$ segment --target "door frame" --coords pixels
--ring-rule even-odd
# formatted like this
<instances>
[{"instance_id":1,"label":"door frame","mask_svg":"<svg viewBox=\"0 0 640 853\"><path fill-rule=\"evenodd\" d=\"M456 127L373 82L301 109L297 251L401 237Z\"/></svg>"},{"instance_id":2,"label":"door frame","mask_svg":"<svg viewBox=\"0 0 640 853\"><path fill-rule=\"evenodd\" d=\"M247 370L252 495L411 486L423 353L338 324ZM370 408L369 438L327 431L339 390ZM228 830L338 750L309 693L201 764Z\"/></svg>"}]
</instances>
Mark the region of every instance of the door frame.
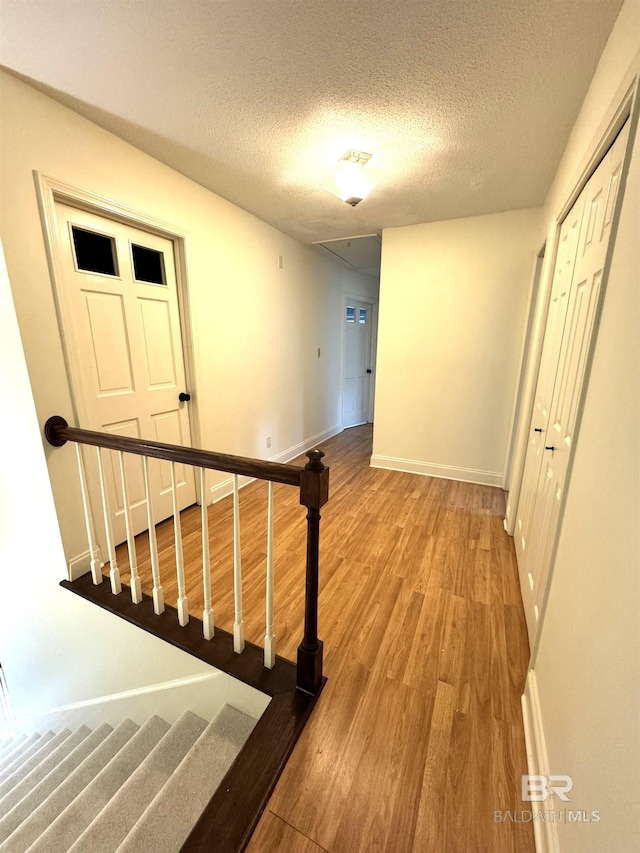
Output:
<instances>
[{"instance_id":1,"label":"door frame","mask_svg":"<svg viewBox=\"0 0 640 853\"><path fill-rule=\"evenodd\" d=\"M59 239L55 210L56 203L64 204L153 234L171 241L174 247L178 304L186 382L193 397L188 412L193 445L198 445L200 441L199 418L197 414L198 404L190 302L189 297L187 265L189 250L189 234L181 228L157 219L146 213L100 195L68 184L34 170L34 177L57 316L69 382L73 412L77 424L81 425L86 413L77 390L80 386L78 366L73 353L69 351L64 335L63 308L64 302L63 273L54 248Z\"/></svg>"},{"instance_id":2,"label":"door frame","mask_svg":"<svg viewBox=\"0 0 640 853\"><path fill-rule=\"evenodd\" d=\"M526 453L528 432L523 432L523 425L525 421L529 424L533 407L535 391L539 369L548 308L548 299L551 295L550 288L545 295L547 298L543 306L543 283L548 272L550 262L547 250L548 243L546 239L539 248L535 255L529 292L528 309L524 336L518 368L518 377L509 433L510 437L504 467L503 488L508 494L504 525L508 535L514 535L516 510L519 498ZM555 268L556 241L553 262ZM524 435L525 441L520 440Z\"/></svg>"},{"instance_id":3,"label":"door frame","mask_svg":"<svg viewBox=\"0 0 640 853\"><path fill-rule=\"evenodd\" d=\"M340 422L343 429L342 417L344 396L344 375L346 339L345 322L346 308L350 301L359 301L371 305L370 348L369 360L372 365L367 394L367 423L372 423L374 415L375 382L377 354L378 308L378 300L373 297L352 292L344 292L342 303L341 328L341 354L340 369L341 373L340 384Z\"/></svg>"},{"instance_id":4,"label":"door frame","mask_svg":"<svg viewBox=\"0 0 640 853\"><path fill-rule=\"evenodd\" d=\"M533 411L533 396L537 382L560 233L561 225L627 120L631 122L629 136L623 162L620 185L612 223L611 235L604 265L600 292L594 318L593 330L589 344L576 420L575 435L579 435L587 388L597 340L597 334L607 288L610 267L621 208L623 204L630 159L639 120L640 102L638 96L639 78L634 74L624 83L602 122L594 144L587 149L585 165L570 191L549 224L537 304L532 301L531 310L535 310L537 317L535 322L536 336L527 360L522 366L519 385L527 388L527 410L522 412L520 423L514 426L510 444L514 449L514 464L512 468L512 491L509 495L504 529L512 536L515 523ZM542 593L538 630L532 646L529 667L534 668L554 571L554 567L568 491L570 487L575 445L569 461L554 543L550 552L545 588Z\"/></svg>"},{"instance_id":5,"label":"door frame","mask_svg":"<svg viewBox=\"0 0 640 853\"><path fill-rule=\"evenodd\" d=\"M186 384L192 396L188 409L188 418L193 446L200 446L200 424L194 352L194 341L188 283L189 232L174 225L155 218L144 212L101 195L76 187L35 170L33 172L56 313L63 351L71 401L72 416L79 427L88 421L82 396L79 391L81 387L79 365L66 337L64 317L69 315L65 310L64 273L55 248L60 239L56 216L56 203L65 204L80 210L145 231L171 241L174 248L177 296ZM199 478L195 477L196 497L199 502L207 497L200 494Z\"/></svg>"}]
</instances>

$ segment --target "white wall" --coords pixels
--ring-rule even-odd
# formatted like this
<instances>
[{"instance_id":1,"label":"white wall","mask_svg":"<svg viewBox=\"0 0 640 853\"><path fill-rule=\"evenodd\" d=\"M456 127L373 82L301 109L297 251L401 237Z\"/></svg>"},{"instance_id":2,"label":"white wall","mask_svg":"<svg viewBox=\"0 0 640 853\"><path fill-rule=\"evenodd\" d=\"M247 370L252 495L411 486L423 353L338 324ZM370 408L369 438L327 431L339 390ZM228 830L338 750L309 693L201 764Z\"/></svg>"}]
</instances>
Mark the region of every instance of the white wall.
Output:
<instances>
[{"instance_id":1,"label":"white wall","mask_svg":"<svg viewBox=\"0 0 640 853\"><path fill-rule=\"evenodd\" d=\"M499 485L502 481L533 262L540 223L540 209L529 209L485 216L387 229L383 231L373 465Z\"/></svg>"},{"instance_id":2,"label":"white wall","mask_svg":"<svg viewBox=\"0 0 640 853\"><path fill-rule=\"evenodd\" d=\"M563 207L586 166L589 159L603 135L611 116L609 108L613 103L619 103L632 82L632 70L637 67L637 56L640 39L640 0L625 0L598 64L579 114L573 127L545 202L540 243L545 238L552 216L557 215Z\"/></svg>"},{"instance_id":3,"label":"white wall","mask_svg":"<svg viewBox=\"0 0 640 853\"><path fill-rule=\"evenodd\" d=\"M0 185L3 239L39 422L58 412L72 422L71 404L35 192L32 170L115 200L190 232L189 284L195 346L196 384L194 400L200 424L201 443L209 449L263 458L278 455L308 439L340 426L342 292L368 290L374 280L347 270L227 202L84 119L5 72L0 72L2 107ZM79 491L72 468L73 449L46 450L67 558L87 550L80 519ZM272 448L266 449L266 436L272 436ZM283 255L284 269L278 269L278 256Z\"/></svg>"},{"instance_id":4,"label":"white wall","mask_svg":"<svg viewBox=\"0 0 640 853\"><path fill-rule=\"evenodd\" d=\"M50 707L215 671L210 667L61 588L57 582L65 576L65 561L40 433L2 251L0 245L0 398L3 402L2 433L3 451L0 455L0 655L16 717L41 712Z\"/></svg>"},{"instance_id":5,"label":"white wall","mask_svg":"<svg viewBox=\"0 0 640 853\"><path fill-rule=\"evenodd\" d=\"M640 642L638 632L640 605L640 534L638 524L640 516L640 392L637 379L640 365L640 266L638 223L640 219L640 142L636 136L597 339L551 583L533 673L540 704L540 725L546 742L548 765L542 772L569 774L575 779L570 808L601 811L599 824L556 823L562 853L616 853L638 849L637 797L640 786ZM545 224L563 205L635 74L640 73L640 2L627 0L606 46L545 205Z\"/></svg>"}]
</instances>

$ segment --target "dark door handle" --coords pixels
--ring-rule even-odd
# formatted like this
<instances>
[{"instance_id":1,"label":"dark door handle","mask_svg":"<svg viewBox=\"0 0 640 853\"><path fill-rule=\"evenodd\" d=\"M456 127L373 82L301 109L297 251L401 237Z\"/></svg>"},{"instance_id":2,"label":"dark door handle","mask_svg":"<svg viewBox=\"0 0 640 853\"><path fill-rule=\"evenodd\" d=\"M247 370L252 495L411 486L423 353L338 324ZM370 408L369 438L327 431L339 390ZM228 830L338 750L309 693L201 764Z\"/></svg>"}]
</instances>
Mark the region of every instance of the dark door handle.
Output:
<instances>
[{"instance_id":1,"label":"dark door handle","mask_svg":"<svg viewBox=\"0 0 640 853\"><path fill-rule=\"evenodd\" d=\"M538 433L542 433L543 431L543 429L541 428L534 428L534 431Z\"/></svg>"},{"instance_id":2,"label":"dark door handle","mask_svg":"<svg viewBox=\"0 0 640 853\"><path fill-rule=\"evenodd\" d=\"M186 402L190 401L191 397L191 395L190 394L185 392L181 392L178 398L180 402Z\"/></svg>"},{"instance_id":3,"label":"dark door handle","mask_svg":"<svg viewBox=\"0 0 640 853\"><path fill-rule=\"evenodd\" d=\"M372 370L371 369L367 369L366 372L367 374L371 374L372 372Z\"/></svg>"},{"instance_id":4,"label":"dark door handle","mask_svg":"<svg viewBox=\"0 0 640 853\"><path fill-rule=\"evenodd\" d=\"M556 449L555 446L545 446L545 450L555 451L554 450Z\"/></svg>"}]
</instances>

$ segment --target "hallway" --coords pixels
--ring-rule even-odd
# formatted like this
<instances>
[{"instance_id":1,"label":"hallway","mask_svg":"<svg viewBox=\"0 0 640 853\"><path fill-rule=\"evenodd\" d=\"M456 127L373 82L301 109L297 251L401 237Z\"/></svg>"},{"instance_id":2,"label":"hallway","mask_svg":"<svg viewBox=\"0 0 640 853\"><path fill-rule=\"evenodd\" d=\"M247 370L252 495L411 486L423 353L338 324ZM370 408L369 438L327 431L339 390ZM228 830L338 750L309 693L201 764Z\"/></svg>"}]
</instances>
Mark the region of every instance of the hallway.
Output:
<instances>
[{"instance_id":1,"label":"hallway","mask_svg":"<svg viewBox=\"0 0 640 853\"><path fill-rule=\"evenodd\" d=\"M529 654L512 541L503 530L504 492L495 488L370 468L371 425L346 431L322 445L331 470L329 503L322 510L319 633L325 644L325 673L330 681L279 782L248 849L252 853L458 853L527 853L534 850L532 825L494 820L494 811L521 810L520 775L527 772L520 702ZM276 485L275 626L278 653L293 660L302 635L304 579L304 511L291 487ZM244 616L247 639L261 644L264 633L264 569L266 538L266 483L254 483L241 491ZM209 507L215 624L230 632L233 622L231 497ZM190 613L202 616L199 508L191 508L181 513ZM172 520L157 527L165 601L176 605ZM137 537L139 569L145 593L152 591L146 534ZM117 550L124 583L128 582L125 545Z\"/></svg>"}]
</instances>

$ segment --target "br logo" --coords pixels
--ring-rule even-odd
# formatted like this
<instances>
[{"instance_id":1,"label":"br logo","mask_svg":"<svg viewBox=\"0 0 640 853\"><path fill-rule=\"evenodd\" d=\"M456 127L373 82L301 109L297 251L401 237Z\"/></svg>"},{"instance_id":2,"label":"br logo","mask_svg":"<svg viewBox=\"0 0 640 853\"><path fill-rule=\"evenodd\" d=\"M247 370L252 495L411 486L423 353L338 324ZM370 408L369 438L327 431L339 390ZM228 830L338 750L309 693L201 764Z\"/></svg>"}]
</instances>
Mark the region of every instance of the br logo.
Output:
<instances>
[{"instance_id":1,"label":"br logo","mask_svg":"<svg viewBox=\"0 0 640 853\"><path fill-rule=\"evenodd\" d=\"M549 798L553 798L557 797L565 802L569 800L568 792L572 790L573 786L573 780L571 776L565 775L552 775L548 776L534 774L521 776L521 799L524 801L542 802Z\"/></svg>"}]
</instances>

